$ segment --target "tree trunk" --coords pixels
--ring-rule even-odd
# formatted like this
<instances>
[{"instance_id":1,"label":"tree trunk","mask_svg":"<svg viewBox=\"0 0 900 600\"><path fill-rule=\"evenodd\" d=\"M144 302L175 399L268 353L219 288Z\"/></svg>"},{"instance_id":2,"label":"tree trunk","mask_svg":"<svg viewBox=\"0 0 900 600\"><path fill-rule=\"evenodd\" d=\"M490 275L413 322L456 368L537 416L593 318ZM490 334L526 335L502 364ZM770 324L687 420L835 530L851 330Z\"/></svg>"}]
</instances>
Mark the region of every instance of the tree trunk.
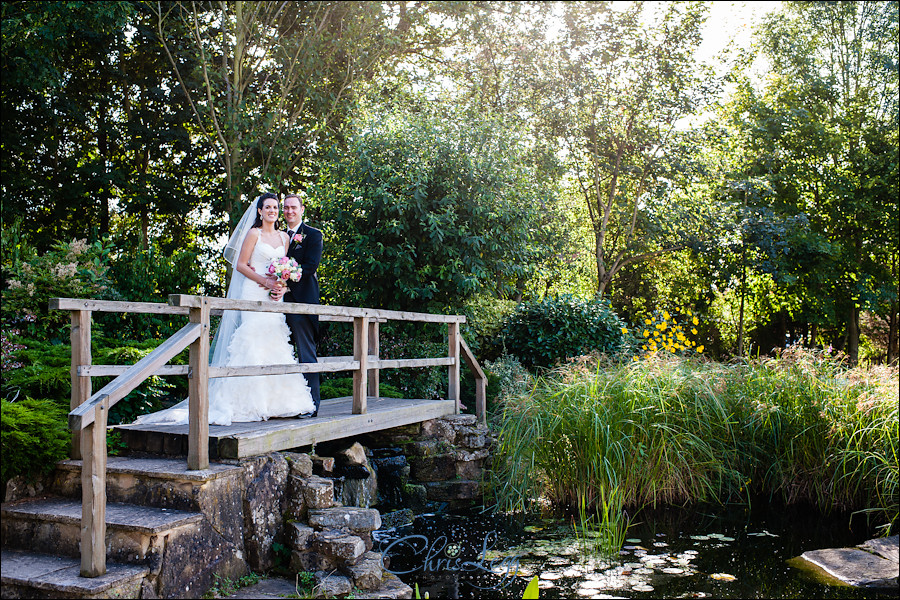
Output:
<instances>
[{"instance_id":1,"label":"tree trunk","mask_svg":"<svg viewBox=\"0 0 900 600\"><path fill-rule=\"evenodd\" d=\"M898 301L891 302L889 318L888 345L887 350L887 364L892 365L898 363L898 355L900 355L900 336L898 336L898 320L900 320L900 313L898 313Z\"/></svg>"},{"instance_id":2,"label":"tree trunk","mask_svg":"<svg viewBox=\"0 0 900 600\"><path fill-rule=\"evenodd\" d=\"M855 366L858 364L859 352L859 310L854 306L850 308L850 313L848 321L848 328L847 332L848 338L848 348L847 353L851 366Z\"/></svg>"}]
</instances>

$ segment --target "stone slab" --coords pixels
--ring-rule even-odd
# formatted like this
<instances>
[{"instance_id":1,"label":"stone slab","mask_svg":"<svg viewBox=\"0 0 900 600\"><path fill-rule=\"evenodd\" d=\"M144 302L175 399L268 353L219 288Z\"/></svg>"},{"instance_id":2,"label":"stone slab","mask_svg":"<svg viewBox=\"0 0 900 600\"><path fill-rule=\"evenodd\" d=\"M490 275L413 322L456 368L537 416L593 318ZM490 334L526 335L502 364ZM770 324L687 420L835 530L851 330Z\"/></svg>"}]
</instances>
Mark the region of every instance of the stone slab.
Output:
<instances>
[{"instance_id":1,"label":"stone slab","mask_svg":"<svg viewBox=\"0 0 900 600\"><path fill-rule=\"evenodd\" d=\"M107 463L107 473L124 473L153 478L169 478L187 481L204 482L226 476L240 475L243 471L240 466L216 463L210 463L209 468L201 470L188 470L185 458L145 458L123 457L109 457ZM81 472L82 460L66 460L58 463L58 467L65 470Z\"/></svg>"},{"instance_id":2,"label":"stone slab","mask_svg":"<svg viewBox=\"0 0 900 600\"><path fill-rule=\"evenodd\" d=\"M900 563L900 536L896 535L885 538L878 538L869 540L860 545L859 548L876 554L895 563Z\"/></svg>"},{"instance_id":3,"label":"stone slab","mask_svg":"<svg viewBox=\"0 0 900 600\"><path fill-rule=\"evenodd\" d=\"M3 550L0 556L0 577L4 586L10 585L24 587L65 594L74 594L92 597L114 589L126 589L133 586L140 590L140 583L149 572L149 568L142 566L107 563L107 574L93 578L80 577L80 559L19 551Z\"/></svg>"},{"instance_id":4,"label":"stone slab","mask_svg":"<svg viewBox=\"0 0 900 600\"><path fill-rule=\"evenodd\" d=\"M155 534L176 527L199 522L203 519L202 514L170 509L162 509L117 503L106 503L106 522L109 527ZM2 505L2 517L76 524L81 522L82 504L80 500L61 498L50 498L37 500L26 500Z\"/></svg>"},{"instance_id":5,"label":"stone slab","mask_svg":"<svg viewBox=\"0 0 900 600\"><path fill-rule=\"evenodd\" d=\"M262 580L256 584L239 589L234 594L223 597L229 599L250 599L273 600L281 600L288 598L296 597L297 593L295 582L287 579L279 578L271 578Z\"/></svg>"},{"instance_id":6,"label":"stone slab","mask_svg":"<svg viewBox=\"0 0 900 600\"><path fill-rule=\"evenodd\" d=\"M853 548L840 548L838 549L827 549L804 552L801 557L805 560L820 568L830 575L850 585L864 587L896 587L898 583L898 563L880 557L865 551Z\"/></svg>"}]
</instances>

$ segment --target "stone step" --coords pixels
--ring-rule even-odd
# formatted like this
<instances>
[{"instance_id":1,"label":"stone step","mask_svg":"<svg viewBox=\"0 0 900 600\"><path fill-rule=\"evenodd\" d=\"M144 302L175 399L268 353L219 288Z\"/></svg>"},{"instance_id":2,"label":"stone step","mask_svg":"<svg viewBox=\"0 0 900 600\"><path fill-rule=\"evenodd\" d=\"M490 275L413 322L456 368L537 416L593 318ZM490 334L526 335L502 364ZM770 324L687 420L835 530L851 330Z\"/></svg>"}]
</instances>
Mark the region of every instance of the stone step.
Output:
<instances>
[{"instance_id":1,"label":"stone step","mask_svg":"<svg viewBox=\"0 0 900 600\"><path fill-rule=\"evenodd\" d=\"M0 597L8 598L137 598L141 596L142 581L149 572L149 567L114 563L107 563L107 573L101 577L85 578L80 576L80 559L60 556L4 549L0 554Z\"/></svg>"},{"instance_id":2,"label":"stone step","mask_svg":"<svg viewBox=\"0 0 900 600\"><path fill-rule=\"evenodd\" d=\"M2 505L0 509L0 535L4 549L23 549L75 557L80 557L81 524L82 508L81 501L67 498L45 498L34 500L22 500ZM198 530L204 517L199 513L108 502L106 509L107 535L106 533L107 560L126 563L152 564L160 558L165 549L166 538L175 537Z\"/></svg>"},{"instance_id":3,"label":"stone step","mask_svg":"<svg viewBox=\"0 0 900 600\"><path fill-rule=\"evenodd\" d=\"M241 478L243 471L241 467L227 464L212 463L205 470L189 470L184 458L153 458L109 457L107 461L107 501L195 511L199 509L203 494L209 494L212 487L221 487L230 478ZM65 460L57 463L51 493L72 498L81 498L81 478L82 460Z\"/></svg>"},{"instance_id":4,"label":"stone step","mask_svg":"<svg viewBox=\"0 0 900 600\"><path fill-rule=\"evenodd\" d=\"M211 463L207 469L193 471L188 469L185 459L116 457L109 457L107 464L107 501L201 513L205 516L213 528L233 543L240 545L242 537L243 512L241 508L244 470L240 466ZM53 494L78 500L81 500L81 470L82 464L80 460L66 460L57 464L51 489Z\"/></svg>"}]
</instances>

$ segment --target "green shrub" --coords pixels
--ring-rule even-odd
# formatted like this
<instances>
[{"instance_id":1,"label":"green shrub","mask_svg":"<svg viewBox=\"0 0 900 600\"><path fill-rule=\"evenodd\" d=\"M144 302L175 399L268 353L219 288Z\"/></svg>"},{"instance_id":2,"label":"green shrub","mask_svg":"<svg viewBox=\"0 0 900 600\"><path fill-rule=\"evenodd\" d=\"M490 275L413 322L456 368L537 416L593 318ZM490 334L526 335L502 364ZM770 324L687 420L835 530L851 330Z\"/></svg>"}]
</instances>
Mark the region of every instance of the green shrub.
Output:
<instances>
[{"instance_id":1,"label":"green shrub","mask_svg":"<svg viewBox=\"0 0 900 600\"><path fill-rule=\"evenodd\" d=\"M500 340L506 352L516 357L528 368L539 367L545 368L565 359L593 353L600 353L610 356L616 356L629 349L626 338L627 328L605 300L581 300L568 295L539 301L525 302L519 305L516 310L503 320Z\"/></svg>"},{"instance_id":2,"label":"green shrub","mask_svg":"<svg viewBox=\"0 0 900 600\"><path fill-rule=\"evenodd\" d=\"M514 356L502 356L494 361L484 361L483 368L488 378L486 398L487 410L491 413L495 412L499 403L508 398L521 397L527 395L534 382L532 376Z\"/></svg>"},{"instance_id":3,"label":"green shrub","mask_svg":"<svg viewBox=\"0 0 900 600\"><path fill-rule=\"evenodd\" d=\"M513 301L500 299L487 295L478 295L468 300L463 308L463 313L466 317L466 323L461 326L461 334L480 363L490 360L494 360L502 355L502 346L499 342L499 336L503 322L516 308L517 304Z\"/></svg>"},{"instance_id":4,"label":"green shrub","mask_svg":"<svg viewBox=\"0 0 900 600\"><path fill-rule=\"evenodd\" d=\"M353 382L353 377L342 377L344 378L333 379L322 382L320 388L321 398L325 399L352 396ZM384 383L379 383L379 393L380 397L398 398L403 398L402 393L392 386ZM369 389L370 396L374 392Z\"/></svg>"},{"instance_id":5,"label":"green shrub","mask_svg":"<svg viewBox=\"0 0 900 600\"><path fill-rule=\"evenodd\" d=\"M52 400L26 398L15 402L10 402L5 399L0 400L2 407L0 418L0 438L2 442L2 477L4 487L8 480L19 475L32 476L38 473L50 473L57 462L67 457L71 435L66 425L66 414L67 410Z\"/></svg>"}]
</instances>

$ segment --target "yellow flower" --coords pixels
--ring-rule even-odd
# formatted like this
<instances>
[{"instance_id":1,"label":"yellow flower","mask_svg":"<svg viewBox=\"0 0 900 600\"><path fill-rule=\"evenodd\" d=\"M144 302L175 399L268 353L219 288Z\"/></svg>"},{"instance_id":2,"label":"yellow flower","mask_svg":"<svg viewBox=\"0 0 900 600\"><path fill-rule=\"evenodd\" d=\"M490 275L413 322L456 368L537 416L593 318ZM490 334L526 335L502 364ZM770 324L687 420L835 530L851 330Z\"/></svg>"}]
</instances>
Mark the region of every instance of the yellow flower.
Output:
<instances>
[{"instance_id":1,"label":"yellow flower","mask_svg":"<svg viewBox=\"0 0 900 600\"><path fill-rule=\"evenodd\" d=\"M685 311L688 316L691 316L692 314L691 310L689 309L688 309Z\"/></svg>"},{"instance_id":2,"label":"yellow flower","mask_svg":"<svg viewBox=\"0 0 900 600\"><path fill-rule=\"evenodd\" d=\"M699 323L697 317L693 317L692 320L692 324L694 325L698 325Z\"/></svg>"},{"instance_id":3,"label":"yellow flower","mask_svg":"<svg viewBox=\"0 0 900 600\"><path fill-rule=\"evenodd\" d=\"M696 335L698 332L696 328L692 328L691 331L692 334Z\"/></svg>"},{"instance_id":4,"label":"yellow flower","mask_svg":"<svg viewBox=\"0 0 900 600\"><path fill-rule=\"evenodd\" d=\"M663 317L667 320L670 318L670 315L668 311L664 311Z\"/></svg>"},{"instance_id":5,"label":"yellow flower","mask_svg":"<svg viewBox=\"0 0 900 600\"><path fill-rule=\"evenodd\" d=\"M626 327L622 327L621 329L621 333L623 334L627 334L627 330L628 331Z\"/></svg>"},{"instance_id":6,"label":"yellow flower","mask_svg":"<svg viewBox=\"0 0 900 600\"><path fill-rule=\"evenodd\" d=\"M649 325L650 324L652 323L651 319L647 318L645 320L645 324Z\"/></svg>"},{"instance_id":7,"label":"yellow flower","mask_svg":"<svg viewBox=\"0 0 900 600\"><path fill-rule=\"evenodd\" d=\"M697 345L696 352L698 353L702 353L704 348L704 346L702 345L698 346Z\"/></svg>"},{"instance_id":8,"label":"yellow flower","mask_svg":"<svg viewBox=\"0 0 900 600\"><path fill-rule=\"evenodd\" d=\"M643 336L645 337L649 337L650 333L648 330L644 330L643 332Z\"/></svg>"}]
</instances>

